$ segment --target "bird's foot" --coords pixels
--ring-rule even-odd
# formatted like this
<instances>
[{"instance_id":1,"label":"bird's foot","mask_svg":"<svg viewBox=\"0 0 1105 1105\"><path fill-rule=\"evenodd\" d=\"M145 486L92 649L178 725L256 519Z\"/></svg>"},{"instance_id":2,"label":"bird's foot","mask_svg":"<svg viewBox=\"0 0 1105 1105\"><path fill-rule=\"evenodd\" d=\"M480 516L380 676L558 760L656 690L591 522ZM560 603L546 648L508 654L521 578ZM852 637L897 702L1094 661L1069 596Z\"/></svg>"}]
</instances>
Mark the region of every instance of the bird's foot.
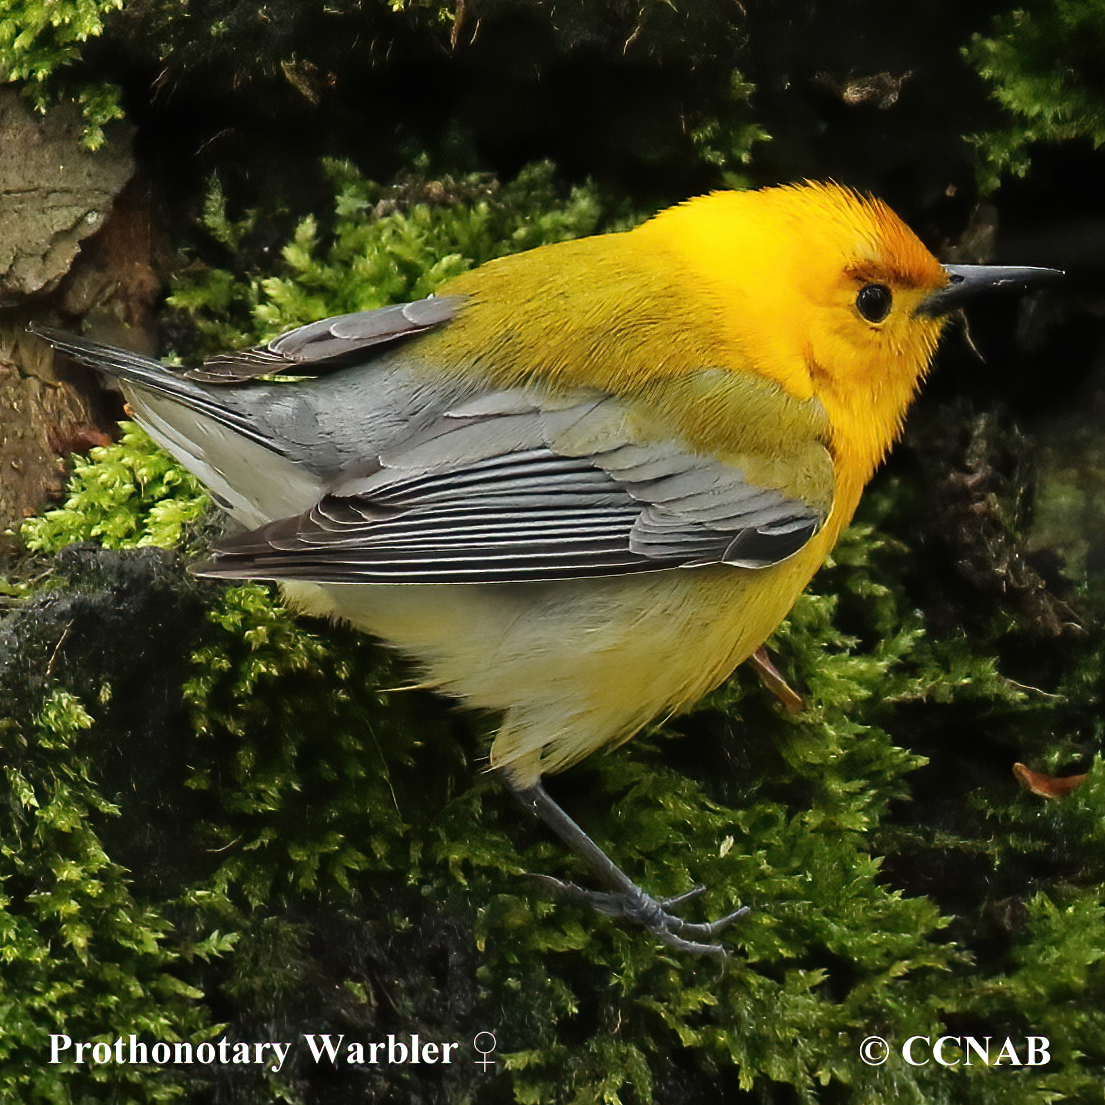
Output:
<instances>
[{"instance_id":1,"label":"bird's foot","mask_svg":"<svg viewBox=\"0 0 1105 1105\"><path fill-rule=\"evenodd\" d=\"M687 952L724 956L728 954L721 944L709 942L728 925L749 911L746 906L707 924L688 922L670 911L669 907L678 906L702 893L704 888L699 886L673 898L657 899L646 893L613 862L548 794L539 782L526 788L516 788L507 777L505 782L519 802L538 816L574 851L588 862L598 876L610 889L606 891L589 891L572 883L541 875L534 875L573 900L585 902L600 912L639 924L666 945Z\"/></svg>"},{"instance_id":2,"label":"bird's foot","mask_svg":"<svg viewBox=\"0 0 1105 1105\"><path fill-rule=\"evenodd\" d=\"M633 883L623 890L611 891L597 891L587 890L573 883L542 875L534 875L566 897L588 904L598 912L638 924L668 946L687 952L725 957L729 954L722 944L708 942L729 925L749 912L747 905L711 922L703 923L688 922L670 911L670 907L681 905L704 892L701 884L678 896L661 899L655 898Z\"/></svg>"}]
</instances>

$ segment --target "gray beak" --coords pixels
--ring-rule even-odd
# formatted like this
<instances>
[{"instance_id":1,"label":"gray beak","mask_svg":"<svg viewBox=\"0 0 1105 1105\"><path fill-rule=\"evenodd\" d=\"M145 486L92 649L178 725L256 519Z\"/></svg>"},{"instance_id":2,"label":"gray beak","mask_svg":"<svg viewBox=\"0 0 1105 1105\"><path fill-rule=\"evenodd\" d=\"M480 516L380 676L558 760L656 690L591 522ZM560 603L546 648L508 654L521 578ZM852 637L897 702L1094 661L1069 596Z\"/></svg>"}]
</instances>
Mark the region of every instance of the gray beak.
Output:
<instances>
[{"instance_id":1,"label":"gray beak","mask_svg":"<svg viewBox=\"0 0 1105 1105\"><path fill-rule=\"evenodd\" d=\"M916 309L915 314L934 317L958 310L974 299L991 292L1000 291L1018 291L1064 276L1062 271L1048 268L980 265L945 265L944 268L949 277L949 283L926 298Z\"/></svg>"}]
</instances>

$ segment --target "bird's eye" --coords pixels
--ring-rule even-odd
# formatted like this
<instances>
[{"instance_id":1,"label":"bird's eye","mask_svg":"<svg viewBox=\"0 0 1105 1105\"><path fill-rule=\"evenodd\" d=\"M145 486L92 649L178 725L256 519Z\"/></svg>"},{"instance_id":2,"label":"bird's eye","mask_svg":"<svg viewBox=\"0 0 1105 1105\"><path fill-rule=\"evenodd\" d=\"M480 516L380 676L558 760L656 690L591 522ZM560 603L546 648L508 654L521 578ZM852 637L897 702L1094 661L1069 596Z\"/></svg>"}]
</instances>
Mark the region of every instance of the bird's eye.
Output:
<instances>
[{"instance_id":1,"label":"bird's eye","mask_svg":"<svg viewBox=\"0 0 1105 1105\"><path fill-rule=\"evenodd\" d=\"M872 323L878 323L885 319L890 310L892 302L892 294L889 288L881 284L868 284L861 288L856 297L855 304L858 311L865 319Z\"/></svg>"}]
</instances>

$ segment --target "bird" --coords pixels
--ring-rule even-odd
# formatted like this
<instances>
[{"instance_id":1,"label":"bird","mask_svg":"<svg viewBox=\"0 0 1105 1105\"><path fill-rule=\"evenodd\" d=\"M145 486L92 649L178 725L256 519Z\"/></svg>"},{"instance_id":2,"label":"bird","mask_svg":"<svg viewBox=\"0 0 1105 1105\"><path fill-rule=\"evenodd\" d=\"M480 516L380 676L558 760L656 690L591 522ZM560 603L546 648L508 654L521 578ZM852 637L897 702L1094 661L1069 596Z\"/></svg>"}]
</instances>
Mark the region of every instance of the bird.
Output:
<instances>
[{"instance_id":1,"label":"bird","mask_svg":"<svg viewBox=\"0 0 1105 1105\"><path fill-rule=\"evenodd\" d=\"M941 264L884 201L835 183L806 182L744 191L716 191L670 207L630 230L552 244L492 261L452 279L427 299L323 319L181 372L147 357L37 323L29 328L61 352L113 379L148 434L201 480L240 527L191 570L204 578L276 580L295 610L346 621L415 659L428 686L501 718L488 761L510 791L591 865L604 890L549 880L599 910L642 926L665 945L691 952L727 955L717 936L747 908L708 922L687 922L676 909L702 889L660 900L636 885L547 792L542 779L693 705L754 653L783 620L852 517L864 488L896 438L950 319L987 291L1024 289L1058 274L1050 268Z\"/></svg>"}]
</instances>

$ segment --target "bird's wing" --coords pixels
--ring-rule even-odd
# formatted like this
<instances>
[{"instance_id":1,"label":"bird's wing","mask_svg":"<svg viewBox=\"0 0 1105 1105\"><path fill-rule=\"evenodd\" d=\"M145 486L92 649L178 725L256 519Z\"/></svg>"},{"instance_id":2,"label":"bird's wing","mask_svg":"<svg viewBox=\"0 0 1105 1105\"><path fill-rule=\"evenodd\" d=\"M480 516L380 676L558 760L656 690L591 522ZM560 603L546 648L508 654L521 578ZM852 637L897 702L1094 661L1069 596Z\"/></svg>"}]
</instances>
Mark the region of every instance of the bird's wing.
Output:
<instances>
[{"instance_id":1,"label":"bird's wing","mask_svg":"<svg viewBox=\"0 0 1105 1105\"><path fill-rule=\"evenodd\" d=\"M189 379L212 384L240 383L260 376L284 373L311 375L360 362L380 348L424 333L453 320L466 296L427 297L421 300L327 318L283 333L266 344L216 356L182 374Z\"/></svg>"},{"instance_id":2,"label":"bird's wing","mask_svg":"<svg viewBox=\"0 0 1105 1105\"><path fill-rule=\"evenodd\" d=\"M619 399L590 391L556 398L521 388L485 394L451 408L430 427L334 480L310 511L271 523L222 545L196 571L210 576L374 583L499 583L623 574L716 564L762 569L795 554L821 528L831 499L832 461L824 445L813 440L797 462L806 469L788 483L827 488L826 497L815 503L780 487L756 486L738 466L692 451L675 439L641 440L630 409Z\"/></svg>"}]
</instances>

